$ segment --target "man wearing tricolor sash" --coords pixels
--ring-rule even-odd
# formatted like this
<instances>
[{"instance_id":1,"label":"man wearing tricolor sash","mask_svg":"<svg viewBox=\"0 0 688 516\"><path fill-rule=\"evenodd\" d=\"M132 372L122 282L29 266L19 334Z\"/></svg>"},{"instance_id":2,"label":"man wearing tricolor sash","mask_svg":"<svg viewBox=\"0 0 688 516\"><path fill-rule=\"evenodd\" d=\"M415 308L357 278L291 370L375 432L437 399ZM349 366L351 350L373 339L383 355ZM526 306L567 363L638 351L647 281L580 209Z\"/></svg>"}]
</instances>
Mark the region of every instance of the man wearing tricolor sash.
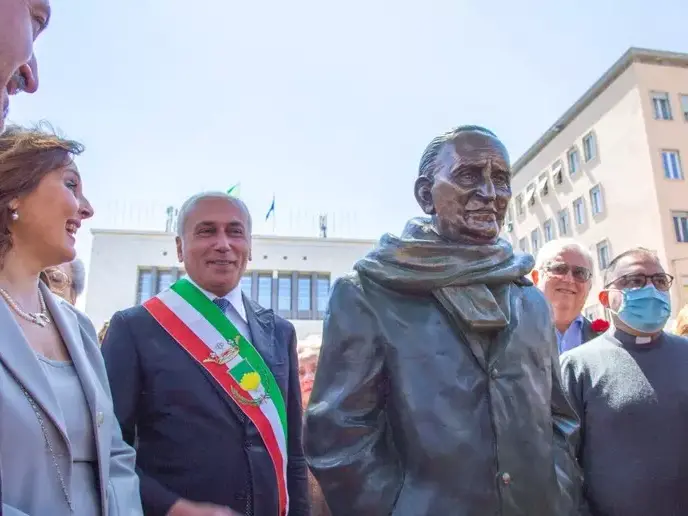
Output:
<instances>
[{"instance_id":1,"label":"man wearing tricolor sash","mask_svg":"<svg viewBox=\"0 0 688 516\"><path fill-rule=\"evenodd\" d=\"M204 193L190 198L180 209L177 225L177 253L188 275L142 305L114 314L102 345L116 409L125 440L137 446L137 465L145 514L152 516L225 516L237 514L259 516L309 516L307 473L301 442L302 410L294 325L244 297L239 285L251 253L251 217L243 201L223 193Z\"/></svg>"}]
</instances>

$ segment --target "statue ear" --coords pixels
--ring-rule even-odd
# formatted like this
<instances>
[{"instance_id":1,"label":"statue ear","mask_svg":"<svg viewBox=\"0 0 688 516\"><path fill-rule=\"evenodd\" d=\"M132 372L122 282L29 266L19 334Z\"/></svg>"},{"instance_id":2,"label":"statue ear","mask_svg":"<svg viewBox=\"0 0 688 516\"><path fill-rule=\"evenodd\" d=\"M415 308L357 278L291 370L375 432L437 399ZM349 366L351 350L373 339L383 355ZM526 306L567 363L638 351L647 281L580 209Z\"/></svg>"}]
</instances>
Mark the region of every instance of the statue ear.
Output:
<instances>
[{"instance_id":1,"label":"statue ear","mask_svg":"<svg viewBox=\"0 0 688 516\"><path fill-rule=\"evenodd\" d=\"M178 235L175 239L176 248L178 261L181 263L185 262L184 261L183 254L183 250L182 241L181 239Z\"/></svg>"},{"instance_id":2,"label":"statue ear","mask_svg":"<svg viewBox=\"0 0 688 516\"><path fill-rule=\"evenodd\" d=\"M415 196L419 205L425 214L429 215L433 215L435 212L434 204L432 196L432 188L433 184L431 179L426 176L419 176L415 183Z\"/></svg>"}]
</instances>

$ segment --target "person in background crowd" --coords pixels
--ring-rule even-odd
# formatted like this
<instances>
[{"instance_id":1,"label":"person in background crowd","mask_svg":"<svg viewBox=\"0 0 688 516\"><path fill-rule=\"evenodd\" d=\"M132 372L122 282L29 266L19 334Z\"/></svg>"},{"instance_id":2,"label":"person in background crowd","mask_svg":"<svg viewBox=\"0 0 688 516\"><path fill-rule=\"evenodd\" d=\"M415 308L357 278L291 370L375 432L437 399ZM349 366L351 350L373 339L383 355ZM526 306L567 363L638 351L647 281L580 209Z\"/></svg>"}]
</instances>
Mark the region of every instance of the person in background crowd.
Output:
<instances>
[{"instance_id":1,"label":"person in background crowd","mask_svg":"<svg viewBox=\"0 0 688 516\"><path fill-rule=\"evenodd\" d=\"M573 239L558 239L546 243L538 252L535 268L531 273L532 280L544 294L552 308L559 352L562 353L594 338L608 328L605 320L603 327L598 327L581 314L591 288L593 261L589 250Z\"/></svg>"},{"instance_id":2,"label":"person in background crowd","mask_svg":"<svg viewBox=\"0 0 688 516\"><path fill-rule=\"evenodd\" d=\"M0 134L0 329L0 469L2 473L2 508L4 516L48 515L53 516L142 515L138 479L134 471L135 453L123 440L114 414L103 360L98 348L95 330L88 318L51 292L38 278L41 270L74 259L75 236L83 220L93 216L93 210L83 194L81 176L72 158L84 150L79 143L61 138L43 129L29 130L12 127Z\"/></svg>"},{"instance_id":3,"label":"person in background crowd","mask_svg":"<svg viewBox=\"0 0 688 516\"><path fill-rule=\"evenodd\" d=\"M98 333L98 338L99 344L103 345L102 344L105 338L105 336L109 327L110 321L106 321Z\"/></svg>"},{"instance_id":4,"label":"person in background crowd","mask_svg":"<svg viewBox=\"0 0 688 516\"><path fill-rule=\"evenodd\" d=\"M177 229L177 254L188 275L146 303L113 315L102 348L113 392L115 409L128 443L138 438L137 457L144 508L148 516L220 516L240 514L268 516L309 516L307 469L302 448L302 406L299 382L296 333L292 324L244 297L239 284L251 254L251 216L243 201L223 193L205 193L190 197L179 210Z\"/></svg>"},{"instance_id":5,"label":"person in background crowd","mask_svg":"<svg viewBox=\"0 0 688 516\"><path fill-rule=\"evenodd\" d=\"M299 374L302 397L302 403L305 409L309 401L318 360L320 348L320 342L309 339L299 345L298 353L299 367Z\"/></svg>"},{"instance_id":6,"label":"person in background crowd","mask_svg":"<svg viewBox=\"0 0 688 516\"><path fill-rule=\"evenodd\" d=\"M71 304L75 305L78 297L82 294L85 287L85 268L83 262L77 258L71 262L48 268L42 275L42 279L48 285L52 292L63 298Z\"/></svg>"},{"instance_id":7,"label":"person in background crowd","mask_svg":"<svg viewBox=\"0 0 688 516\"><path fill-rule=\"evenodd\" d=\"M322 336L318 340L308 339L299 345L299 371L301 386L303 408L307 406L310 396L317 366ZM310 492L312 511L312 516L332 516L318 483L313 474L309 471L308 477Z\"/></svg>"},{"instance_id":8,"label":"person in background crowd","mask_svg":"<svg viewBox=\"0 0 688 516\"><path fill-rule=\"evenodd\" d=\"M685 337L688 336L688 305L685 305L680 311L675 322L674 330L674 334Z\"/></svg>"},{"instance_id":9,"label":"person in background crowd","mask_svg":"<svg viewBox=\"0 0 688 516\"><path fill-rule=\"evenodd\" d=\"M38 76L36 60L33 51L33 44L36 39L47 27L50 17L50 8L48 0L0 0L0 132L4 129L5 121L9 111L9 96L20 92L35 93L38 88Z\"/></svg>"},{"instance_id":10,"label":"person in background crowd","mask_svg":"<svg viewBox=\"0 0 688 516\"><path fill-rule=\"evenodd\" d=\"M583 438L577 454L584 471L585 493L593 516L675 516L688 514L688 448L685 444L688 426L688 340L662 331L671 313L669 290L674 279L666 273L653 251L642 248L634 248L616 257L605 272L604 289L599 295L601 303L612 312L612 327L608 332L584 345L563 354L561 358L564 382L571 400L582 421Z\"/></svg>"}]
</instances>

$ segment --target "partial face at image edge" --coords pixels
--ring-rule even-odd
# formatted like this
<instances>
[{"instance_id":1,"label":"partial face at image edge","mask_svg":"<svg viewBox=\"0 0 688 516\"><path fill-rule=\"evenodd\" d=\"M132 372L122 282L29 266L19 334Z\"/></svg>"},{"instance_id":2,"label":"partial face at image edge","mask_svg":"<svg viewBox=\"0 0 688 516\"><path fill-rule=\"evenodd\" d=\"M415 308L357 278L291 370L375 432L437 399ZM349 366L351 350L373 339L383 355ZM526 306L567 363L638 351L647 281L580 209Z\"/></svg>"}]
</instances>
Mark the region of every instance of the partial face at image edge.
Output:
<instances>
[{"instance_id":1,"label":"partial face at image edge","mask_svg":"<svg viewBox=\"0 0 688 516\"><path fill-rule=\"evenodd\" d=\"M0 132L4 129L5 121L9 112L9 97L20 92L34 93L38 88L38 80L37 63L35 58L33 45L35 40L47 27L50 17L50 6L48 0L0 0Z\"/></svg>"}]
</instances>

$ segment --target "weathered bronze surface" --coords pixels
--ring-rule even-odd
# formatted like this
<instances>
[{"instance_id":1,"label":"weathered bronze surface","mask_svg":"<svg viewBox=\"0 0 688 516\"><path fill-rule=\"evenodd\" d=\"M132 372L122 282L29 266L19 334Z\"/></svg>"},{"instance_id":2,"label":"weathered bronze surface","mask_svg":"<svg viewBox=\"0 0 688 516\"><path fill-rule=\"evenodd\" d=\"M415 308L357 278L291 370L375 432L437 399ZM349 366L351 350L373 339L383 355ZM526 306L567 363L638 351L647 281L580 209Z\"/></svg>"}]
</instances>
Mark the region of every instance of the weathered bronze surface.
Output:
<instances>
[{"instance_id":1,"label":"weathered bronze surface","mask_svg":"<svg viewBox=\"0 0 688 516\"><path fill-rule=\"evenodd\" d=\"M325 322L322 348L306 419L305 440L307 458L333 515L417 516L428 515L477 516L493 515L564 516L579 514L581 477L571 452L578 433L578 422L561 389L556 338L547 303L540 292L524 277L533 267L533 257L514 253L509 243L498 237L511 195L509 159L502 143L488 130L468 125L434 139L423 156L415 186L416 199L427 217L410 220L400 237L384 234L377 248L355 265L355 274L335 282Z\"/></svg>"}]
</instances>

